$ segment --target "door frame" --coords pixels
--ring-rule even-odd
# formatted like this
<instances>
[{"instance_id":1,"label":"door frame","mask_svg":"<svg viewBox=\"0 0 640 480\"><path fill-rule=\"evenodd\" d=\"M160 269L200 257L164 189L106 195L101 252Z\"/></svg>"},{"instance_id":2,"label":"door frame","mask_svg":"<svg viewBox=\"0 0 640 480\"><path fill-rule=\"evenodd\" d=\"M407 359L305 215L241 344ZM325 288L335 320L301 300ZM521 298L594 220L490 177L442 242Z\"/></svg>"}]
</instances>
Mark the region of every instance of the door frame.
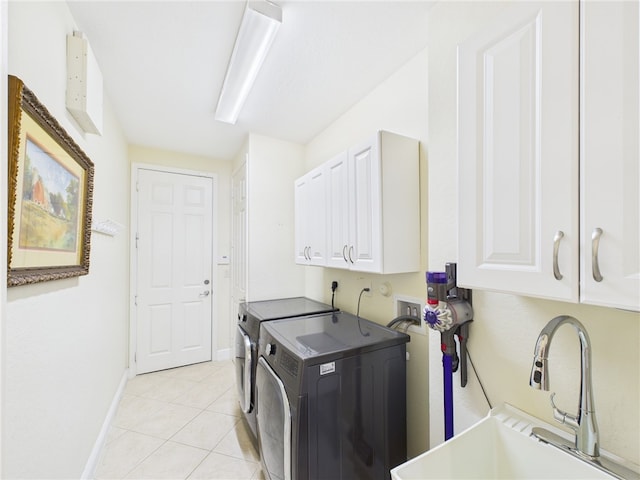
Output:
<instances>
[{"instance_id":1,"label":"door frame","mask_svg":"<svg viewBox=\"0 0 640 480\"><path fill-rule=\"evenodd\" d=\"M137 310L136 306L137 284L137 256L136 241L138 217L137 210L138 202L137 195L138 171L143 170L150 170L165 173L197 176L212 179L212 224L213 230L212 241L211 290L212 294L211 317L211 352L212 360L216 360L217 354L218 302L217 296L218 292L217 240L218 236L218 175L210 172L176 168L159 165L135 162L131 164L130 191L130 230L129 249L130 254L129 307L129 342L128 365L128 375L130 379L137 375L137 362L136 358L137 342Z\"/></svg>"}]
</instances>

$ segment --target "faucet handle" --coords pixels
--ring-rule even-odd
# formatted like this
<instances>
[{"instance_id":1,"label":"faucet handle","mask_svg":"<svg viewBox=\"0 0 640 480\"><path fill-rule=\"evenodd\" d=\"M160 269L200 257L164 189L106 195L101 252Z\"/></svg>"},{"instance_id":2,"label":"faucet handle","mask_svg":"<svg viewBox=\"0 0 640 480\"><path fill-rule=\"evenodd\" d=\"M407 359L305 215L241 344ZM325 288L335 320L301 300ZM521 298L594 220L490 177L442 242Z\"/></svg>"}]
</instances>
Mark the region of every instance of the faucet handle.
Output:
<instances>
[{"instance_id":1,"label":"faucet handle","mask_svg":"<svg viewBox=\"0 0 640 480\"><path fill-rule=\"evenodd\" d=\"M577 431L580 425L577 417L570 414L561 410L555 405L554 398L556 394L554 391L550 396L550 401L553 411L553 415L555 420L562 424L565 424Z\"/></svg>"}]
</instances>

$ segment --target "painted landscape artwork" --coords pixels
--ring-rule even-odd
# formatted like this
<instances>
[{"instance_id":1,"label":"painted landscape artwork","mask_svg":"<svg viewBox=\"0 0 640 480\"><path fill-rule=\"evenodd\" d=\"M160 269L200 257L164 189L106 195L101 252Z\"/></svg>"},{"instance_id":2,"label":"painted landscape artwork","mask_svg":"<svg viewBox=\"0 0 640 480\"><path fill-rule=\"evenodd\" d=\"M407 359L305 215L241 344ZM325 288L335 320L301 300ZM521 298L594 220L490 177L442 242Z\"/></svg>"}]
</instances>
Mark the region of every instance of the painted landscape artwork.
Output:
<instances>
[{"instance_id":1,"label":"painted landscape artwork","mask_svg":"<svg viewBox=\"0 0 640 480\"><path fill-rule=\"evenodd\" d=\"M94 164L45 107L18 77L8 75L8 114L9 122L7 151L9 155L8 170L7 286L17 286L81 276L89 274Z\"/></svg>"},{"instance_id":2,"label":"painted landscape artwork","mask_svg":"<svg viewBox=\"0 0 640 480\"><path fill-rule=\"evenodd\" d=\"M21 227L19 235L19 248L73 252L77 247L79 203L79 179L31 139L27 136L24 168L23 193L21 214Z\"/></svg>"}]
</instances>

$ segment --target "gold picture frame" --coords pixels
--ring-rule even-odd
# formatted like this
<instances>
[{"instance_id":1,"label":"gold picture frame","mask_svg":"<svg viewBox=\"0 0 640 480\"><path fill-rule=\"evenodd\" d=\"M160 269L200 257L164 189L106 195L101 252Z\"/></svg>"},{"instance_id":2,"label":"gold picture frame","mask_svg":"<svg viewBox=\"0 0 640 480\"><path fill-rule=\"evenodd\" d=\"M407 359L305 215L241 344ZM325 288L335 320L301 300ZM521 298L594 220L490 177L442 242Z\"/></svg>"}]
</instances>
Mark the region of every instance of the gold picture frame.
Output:
<instances>
[{"instance_id":1,"label":"gold picture frame","mask_svg":"<svg viewBox=\"0 0 640 480\"><path fill-rule=\"evenodd\" d=\"M8 129L8 229L7 286L16 286L85 275L89 273L91 225L94 171L94 164L18 77L9 76Z\"/></svg>"}]
</instances>

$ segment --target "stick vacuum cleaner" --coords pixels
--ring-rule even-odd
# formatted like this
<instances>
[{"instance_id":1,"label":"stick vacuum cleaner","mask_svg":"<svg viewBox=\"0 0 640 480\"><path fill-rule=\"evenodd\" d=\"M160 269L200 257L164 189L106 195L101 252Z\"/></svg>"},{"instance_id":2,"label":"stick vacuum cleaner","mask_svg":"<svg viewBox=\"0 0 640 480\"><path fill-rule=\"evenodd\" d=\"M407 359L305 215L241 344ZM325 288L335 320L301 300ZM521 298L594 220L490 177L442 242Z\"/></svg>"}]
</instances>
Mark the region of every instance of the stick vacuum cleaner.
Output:
<instances>
[{"instance_id":1,"label":"stick vacuum cleaner","mask_svg":"<svg viewBox=\"0 0 640 480\"><path fill-rule=\"evenodd\" d=\"M473 319L473 310L471 304L471 290L459 288L456 282L456 263L446 263L446 272L427 272L426 277L428 297L424 312L424 321L433 329L440 332L443 368L444 412L444 421L445 441L454 436L453 406L453 373L460 368L461 380L461 386L465 388L467 381L467 354L466 345L469 333L469 324ZM460 346L460 358L457 351L456 335Z\"/></svg>"}]
</instances>

